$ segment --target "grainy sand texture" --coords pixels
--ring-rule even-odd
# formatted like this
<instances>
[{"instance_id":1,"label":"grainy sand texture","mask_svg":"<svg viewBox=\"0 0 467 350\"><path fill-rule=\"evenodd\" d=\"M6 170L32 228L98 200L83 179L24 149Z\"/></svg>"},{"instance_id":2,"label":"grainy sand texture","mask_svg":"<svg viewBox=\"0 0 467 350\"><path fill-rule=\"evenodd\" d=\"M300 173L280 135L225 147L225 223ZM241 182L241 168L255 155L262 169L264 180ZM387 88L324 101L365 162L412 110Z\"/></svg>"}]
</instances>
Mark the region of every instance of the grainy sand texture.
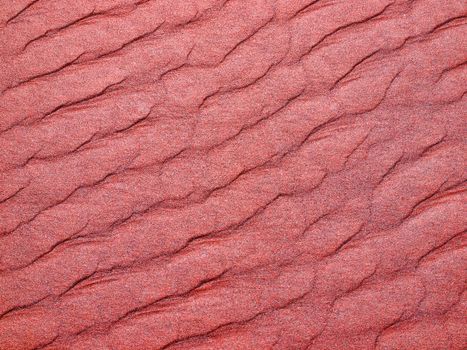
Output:
<instances>
[{"instance_id":1,"label":"grainy sand texture","mask_svg":"<svg viewBox=\"0 0 467 350\"><path fill-rule=\"evenodd\" d=\"M466 290L467 168L467 2L461 0L0 0L0 350L270 350L462 350L467 348Z\"/></svg>"}]
</instances>

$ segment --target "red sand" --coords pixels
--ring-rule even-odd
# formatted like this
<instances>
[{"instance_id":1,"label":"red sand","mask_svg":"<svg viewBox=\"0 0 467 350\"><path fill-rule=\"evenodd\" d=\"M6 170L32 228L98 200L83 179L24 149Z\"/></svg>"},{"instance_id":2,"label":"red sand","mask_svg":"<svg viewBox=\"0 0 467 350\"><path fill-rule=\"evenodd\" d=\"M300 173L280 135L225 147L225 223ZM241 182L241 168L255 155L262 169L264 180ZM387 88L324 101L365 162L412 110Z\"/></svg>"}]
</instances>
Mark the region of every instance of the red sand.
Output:
<instances>
[{"instance_id":1,"label":"red sand","mask_svg":"<svg viewBox=\"0 0 467 350\"><path fill-rule=\"evenodd\" d=\"M462 0L223 0L0 0L0 349L332 349L465 349L467 345L466 308L466 156L467 4Z\"/></svg>"}]
</instances>

